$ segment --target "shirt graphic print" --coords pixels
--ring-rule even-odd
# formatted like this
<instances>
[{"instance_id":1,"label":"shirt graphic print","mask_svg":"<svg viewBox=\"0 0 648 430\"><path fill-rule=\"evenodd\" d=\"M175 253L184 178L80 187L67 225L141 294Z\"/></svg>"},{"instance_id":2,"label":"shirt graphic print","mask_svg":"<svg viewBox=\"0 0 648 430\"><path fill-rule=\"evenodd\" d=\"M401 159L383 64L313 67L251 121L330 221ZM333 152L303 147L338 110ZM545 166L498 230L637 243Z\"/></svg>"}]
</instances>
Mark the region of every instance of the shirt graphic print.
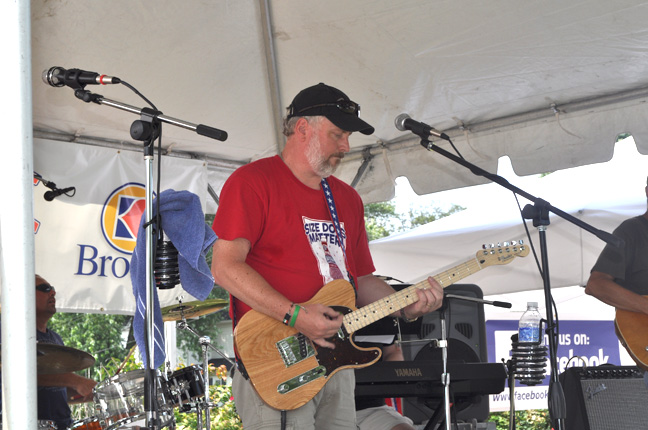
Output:
<instances>
[{"instance_id":1,"label":"shirt graphic print","mask_svg":"<svg viewBox=\"0 0 648 430\"><path fill-rule=\"evenodd\" d=\"M331 221L317 220L305 217L302 217L304 226L304 230L318 265L319 272L322 276L324 284L336 279L344 279L348 281L346 265L342 248L335 231L335 226ZM345 224L341 222L342 240L346 240Z\"/></svg>"}]
</instances>

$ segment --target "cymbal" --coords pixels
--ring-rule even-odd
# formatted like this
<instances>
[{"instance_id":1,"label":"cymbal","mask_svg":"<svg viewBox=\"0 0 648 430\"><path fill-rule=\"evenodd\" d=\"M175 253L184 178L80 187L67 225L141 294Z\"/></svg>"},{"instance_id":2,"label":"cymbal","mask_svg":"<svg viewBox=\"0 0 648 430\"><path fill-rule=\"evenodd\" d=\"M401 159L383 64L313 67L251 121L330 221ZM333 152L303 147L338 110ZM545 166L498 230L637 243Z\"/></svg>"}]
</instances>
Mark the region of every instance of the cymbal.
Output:
<instances>
[{"instance_id":1,"label":"cymbal","mask_svg":"<svg viewBox=\"0 0 648 430\"><path fill-rule=\"evenodd\" d=\"M91 355L85 352L73 348L55 344L37 343L37 374L58 374L79 371L87 368L91 366L95 363L95 358Z\"/></svg>"},{"instance_id":2,"label":"cymbal","mask_svg":"<svg viewBox=\"0 0 648 430\"><path fill-rule=\"evenodd\" d=\"M204 301L193 301L165 307L161 309L163 321L180 321L183 317L188 318L192 318L213 313L222 309L230 304L228 299L209 299Z\"/></svg>"}]
</instances>

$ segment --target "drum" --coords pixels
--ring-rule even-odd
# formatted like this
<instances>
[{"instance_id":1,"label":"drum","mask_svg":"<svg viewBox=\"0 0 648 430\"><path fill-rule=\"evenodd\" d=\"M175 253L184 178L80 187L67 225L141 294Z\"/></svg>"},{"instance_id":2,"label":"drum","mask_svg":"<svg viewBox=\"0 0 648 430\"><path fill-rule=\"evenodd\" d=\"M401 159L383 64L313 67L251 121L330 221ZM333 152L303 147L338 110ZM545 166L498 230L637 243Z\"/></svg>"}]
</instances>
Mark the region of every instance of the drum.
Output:
<instances>
[{"instance_id":1,"label":"drum","mask_svg":"<svg viewBox=\"0 0 648 430\"><path fill-rule=\"evenodd\" d=\"M98 418L92 417L93 418L88 418L79 421L75 421L70 428L70 430L103 430L99 422Z\"/></svg>"},{"instance_id":2,"label":"drum","mask_svg":"<svg viewBox=\"0 0 648 430\"><path fill-rule=\"evenodd\" d=\"M204 396L205 392L204 374L202 368L197 365L193 365L175 371L169 376L167 386L167 391L169 395L170 403L174 408L197 399Z\"/></svg>"},{"instance_id":3,"label":"drum","mask_svg":"<svg viewBox=\"0 0 648 430\"><path fill-rule=\"evenodd\" d=\"M94 389L94 401L99 423L102 429L111 429L140 419L145 417L144 395L145 369L139 369L116 375L98 384ZM166 381L158 373L156 378L159 416L163 418L170 413ZM88 429L95 430L90 426Z\"/></svg>"}]
</instances>

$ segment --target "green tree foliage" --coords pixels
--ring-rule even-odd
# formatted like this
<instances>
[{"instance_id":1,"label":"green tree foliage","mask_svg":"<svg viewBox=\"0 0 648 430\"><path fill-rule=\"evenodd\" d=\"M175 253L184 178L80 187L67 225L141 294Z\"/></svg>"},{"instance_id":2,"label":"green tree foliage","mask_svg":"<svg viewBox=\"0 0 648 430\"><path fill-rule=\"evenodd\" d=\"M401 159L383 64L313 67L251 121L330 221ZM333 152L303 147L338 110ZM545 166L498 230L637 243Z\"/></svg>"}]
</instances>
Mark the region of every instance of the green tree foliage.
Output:
<instances>
[{"instance_id":1,"label":"green tree foliage","mask_svg":"<svg viewBox=\"0 0 648 430\"><path fill-rule=\"evenodd\" d=\"M128 335L133 316L100 314L68 313L56 313L49 322L48 327L60 334L66 346L74 348L91 354L96 360L94 366L90 368L90 378L99 381L106 377L106 372L101 373L101 368L105 367L115 359L125 359L130 349L134 344L134 340L128 341ZM85 372L80 372L85 375Z\"/></svg>"},{"instance_id":2,"label":"green tree foliage","mask_svg":"<svg viewBox=\"0 0 648 430\"><path fill-rule=\"evenodd\" d=\"M371 203L365 205L365 220L368 237L370 241L388 236L394 233L406 231L463 210L466 209L458 205L452 205L450 209L446 211L437 208L410 210L408 216L397 213L394 201L389 202Z\"/></svg>"},{"instance_id":3,"label":"green tree foliage","mask_svg":"<svg viewBox=\"0 0 648 430\"><path fill-rule=\"evenodd\" d=\"M515 412L516 426L516 430L552 430L551 422L548 410L524 410ZM495 422L497 430L509 430L509 424L510 412L498 412L496 413L491 413L489 419L490 422Z\"/></svg>"},{"instance_id":4,"label":"green tree foliage","mask_svg":"<svg viewBox=\"0 0 648 430\"><path fill-rule=\"evenodd\" d=\"M365 221L367 233L370 241L376 239L388 236L391 232L396 231L402 227L402 222L395 209L395 204L391 202L381 202L379 203L371 203L365 205Z\"/></svg>"},{"instance_id":5,"label":"green tree foliage","mask_svg":"<svg viewBox=\"0 0 648 430\"><path fill-rule=\"evenodd\" d=\"M409 215L410 216L409 223L409 228L414 228L428 223L461 211L465 209L464 207L457 205L453 204L449 210L444 211L438 208L431 208L430 212L423 210L411 210L410 208Z\"/></svg>"}]
</instances>

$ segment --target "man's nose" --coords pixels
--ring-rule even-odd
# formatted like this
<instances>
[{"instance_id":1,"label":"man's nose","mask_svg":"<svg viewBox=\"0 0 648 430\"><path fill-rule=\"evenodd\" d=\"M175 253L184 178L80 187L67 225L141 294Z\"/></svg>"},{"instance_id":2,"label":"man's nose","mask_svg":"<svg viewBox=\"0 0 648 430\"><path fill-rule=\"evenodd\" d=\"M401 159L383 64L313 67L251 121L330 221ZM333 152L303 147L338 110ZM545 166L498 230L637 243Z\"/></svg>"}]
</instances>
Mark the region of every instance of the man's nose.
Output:
<instances>
[{"instance_id":1,"label":"man's nose","mask_svg":"<svg viewBox=\"0 0 648 430\"><path fill-rule=\"evenodd\" d=\"M345 135L341 140L339 146L339 150L344 153L348 153L350 150L349 135Z\"/></svg>"}]
</instances>

